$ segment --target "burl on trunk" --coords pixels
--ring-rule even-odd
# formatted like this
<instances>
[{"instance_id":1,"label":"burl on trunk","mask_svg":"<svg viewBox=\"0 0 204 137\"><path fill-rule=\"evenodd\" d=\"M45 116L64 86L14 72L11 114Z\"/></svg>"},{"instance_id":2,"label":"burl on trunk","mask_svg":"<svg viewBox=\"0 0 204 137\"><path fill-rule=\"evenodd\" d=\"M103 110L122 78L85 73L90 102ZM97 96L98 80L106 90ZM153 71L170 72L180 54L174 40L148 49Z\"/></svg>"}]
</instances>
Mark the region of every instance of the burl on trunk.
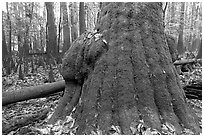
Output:
<instances>
[{"instance_id":1,"label":"burl on trunk","mask_svg":"<svg viewBox=\"0 0 204 137\"><path fill-rule=\"evenodd\" d=\"M162 15L162 3L103 3L98 24L96 28L97 33L90 33L86 32L77 39L66 53L63 60L62 74L66 83L65 91L64 95L61 99L61 106L65 106L59 111L55 111L58 115L62 115L70 114L72 109L76 106L73 116L76 118L76 124L78 125L77 134L91 134L91 131L99 131L103 134L108 134L111 129L112 125L120 127L122 134L133 134L132 128L137 127L142 121L147 126L161 131L163 124L170 125L174 127L176 133L181 134L183 127L188 128L197 134L201 132L194 114L187 104L183 90L180 84L178 75L172 62L165 36Z\"/></svg>"}]
</instances>

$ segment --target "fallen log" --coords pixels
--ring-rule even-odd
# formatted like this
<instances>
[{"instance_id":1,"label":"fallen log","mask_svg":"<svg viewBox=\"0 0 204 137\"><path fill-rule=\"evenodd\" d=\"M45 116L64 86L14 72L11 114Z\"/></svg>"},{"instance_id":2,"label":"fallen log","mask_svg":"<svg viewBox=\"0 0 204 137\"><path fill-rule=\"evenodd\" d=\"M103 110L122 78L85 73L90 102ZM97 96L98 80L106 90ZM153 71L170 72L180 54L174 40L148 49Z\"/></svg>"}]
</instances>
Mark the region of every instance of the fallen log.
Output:
<instances>
[{"instance_id":1,"label":"fallen log","mask_svg":"<svg viewBox=\"0 0 204 137\"><path fill-rule=\"evenodd\" d=\"M2 95L2 106L4 106L9 104L18 102L31 99L39 98L44 97L51 94L59 92L64 90L65 86L65 81L63 80L61 81L55 82L42 85L30 87L21 89L16 91L10 92L3 92Z\"/></svg>"},{"instance_id":2,"label":"fallen log","mask_svg":"<svg viewBox=\"0 0 204 137\"><path fill-rule=\"evenodd\" d=\"M192 99L197 99L202 100L202 83L198 83L200 84L196 84L188 85L184 87L183 88L185 92L187 98Z\"/></svg>"},{"instance_id":3,"label":"fallen log","mask_svg":"<svg viewBox=\"0 0 204 137\"><path fill-rule=\"evenodd\" d=\"M177 65L183 65L191 63L202 62L202 59L184 59L180 60L177 60L172 64Z\"/></svg>"},{"instance_id":4,"label":"fallen log","mask_svg":"<svg viewBox=\"0 0 204 137\"><path fill-rule=\"evenodd\" d=\"M10 132L15 130L19 128L21 128L27 125L40 120L44 120L47 116L48 112L49 114L50 109L48 108L44 110L45 109L43 109L35 114L30 114L18 116L12 119L8 122L2 122L2 129L3 135L7 135Z\"/></svg>"}]
</instances>

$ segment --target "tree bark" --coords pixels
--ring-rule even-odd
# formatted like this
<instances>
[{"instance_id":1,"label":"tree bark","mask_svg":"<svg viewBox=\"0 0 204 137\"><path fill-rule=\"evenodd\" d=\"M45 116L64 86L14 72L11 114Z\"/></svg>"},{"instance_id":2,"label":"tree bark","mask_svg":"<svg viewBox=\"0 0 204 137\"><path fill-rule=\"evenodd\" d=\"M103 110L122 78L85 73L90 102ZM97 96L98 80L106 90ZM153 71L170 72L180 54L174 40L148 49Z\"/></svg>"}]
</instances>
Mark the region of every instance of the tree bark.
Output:
<instances>
[{"instance_id":1,"label":"tree bark","mask_svg":"<svg viewBox=\"0 0 204 137\"><path fill-rule=\"evenodd\" d=\"M175 62L178 58L178 53L176 48L176 44L175 40L173 36L169 35L166 34L166 38L169 49L170 54L171 54L172 61Z\"/></svg>"},{"instance_id":2,"label":"tree bark","mask_svg":"<svg viewBox=\"0 0 204 137\"><path fill-rule=\"evenodd\" d=\"M77 3L76 2L72 2L71 7L71 18L70 16L71 20L71 35L72 43L78 36L78 26L77 28L78 24L77 26L78 20L78 16Z\"/></svg>"},{"instance_id":3,"label":"tree bark","mask_svg":"<svg viewBox=\"0 0 204 137\"><path fill-rule=\"evenodd\" d=\"M46 7L47 11L47 39L48 41L46 45L47 46L46 51L47 49L48 58L50 58L54 57L56 60L58 57L59 51L57 49L57 32L55 22L54 13L53 6L53 2L45 2Z\"/></svg>"},{"instance_id":4,"label":"tree bark","mask_svg":"<svg viewBox=\"0 0 204 137\"><path fill-rule=\"evenodd\" d=\"M5 34L3 24L2 22L2 60L3 66L6 70L6 73L9 74L10 72L8 64L9 62L8 63L9 54L7 48L6 39L5 38ZM2 19L3 21L3 18Z\"/></svg>"},{"instance_id":5,"label":"tree bark","mask_svg":"<svg viewBox=\"0 0 204 137\"><path fill-rule=\"evenodd\" d=\"M11 66L13 59L12 61L12 57L11 42L11 35L12 29L10 15L8 6L8 2L6 2L7 16L7 18L9 26L9 30L8 45L8 54L9 52L8 60L7 69L7 73L8 75L11 74L11 68L12 70Z\"/></svg>"},{"instance_id":6,"label":"tree bark","mask_svg":"<svg viewBox=\"0 0 204 137\"><path fill-rule=\"evenodd\" d=\"M202 59L202 39L199 45L198 52L198 53L196 57L196 59Z\"/></svg>"},{"instance_id":7,"label":"tree bark","mask_svg":"<svg viewBox=\"0 0 204 137\"><path fill-rule=\"evenodd\" d=\"M43 85L42 85L31 87L21 89L14 92L3 92L2 95L2 104L3 106L14 103L26 100L38 98L44 97L50 94L56 93L64 90L65 86L65 82L64 81L60 81L58 82L51 83Z\"/></svg>"},{"instance_id":8,"label":"tree bark","mask_svg":"<svg viewBox=\"0 0 204 137\"><path fill-rule=\"evenodd\" d=\"M191 50L189 51L194 52L198 49L199 49L199 44L200 46L201 42L200 38L195 38L192 42Z\"/></svg>"},{"instance_id":9,"label":"tree bark","mask_svg":"<svg viewBox=\"0 0 204 137\"><path fill-rule=\"evenodd\" d=\"M32 42L30 41L29 40L30 27L32 26L32 21L33 11L34 3L29 3L28 5L28 2L25 6L25 30L23 49L23 56L24 60L23 58L24 68L24 74L27 75L29 70L29 68L27 67L29 67L28 63L29 63L28 57L29 53L29 44ZM29 23L26 22L27 17L29 19Z\"/></svg>"},{"instance_id":10,"label":"tree bark","mask_svg":"<svg viewBox=\"0 0 204 137\"><path fill-rule=\"evenodd\" d=\"M174 23L175 21L175 2L172 2L171 5L171 23Z\"/></svg>"},{"instance_id":11,"label":"tree bark","mask_svg":"<svg viewBox=\"0 0 204 137\"><path fill-rule=\"evenodd\" d=\"M179 77L171 60L171 56L166 41L164 30L162 15L162 3L103 3L101 11L97 34L89 33L85 33L75 41L71 47L66 53L62 62L62 69L61 73L66 83L65 90L71 93L68 100L66 95L63 96L65 102L58 104L66 103L66 107L72 105L72 109L76 104L76 109L73 116L76 118L77 134L90 134L95 131L105 134L109 134L112 126L119 126L122 134L133 134L132 128L138 128L142 120L144 125L153 129L161 130L162 125L173 125L176 134L181 134L183 127L191 129L195 134L199 134L201 130L194 112L190 109L186 103L184 92L179 81ZM71 103L73 98L80 98L79 104ZM62 113L58 109L56 109L56 113Z\"/></svg>"},{"instance_id":12,"label":"tree bark","mask_svg":"<svg viewBox=\"0 0 204 137\"><path fill-rule=\"evenodd\" d=\"M69 19L67 9L67 3L65 2L61 2L60 5L61 9L62 7L63 19L63 52L62 50L63 54L64 56L64 54L69 48L71 44L70 41L70 31L69 22L68 17Z\"/></svg>"},{"instance_id":13,"label":"tree bark","mask_svg":"<svg viewBox=\"0 0 204 137\"><path fill-rule=\"evenodd\" d=\"M185 51L183 41L183 37L184 23L184 13L185 3L183 2L181 2L181 8L180 13L181 11L180 16L180 20L179 33L177 46L177 50L179 55L183 54Z\"/></svg>"},{"instance_id":14,"label":"tree bark","mask_svg":"<svg viewBox=\"0 0 204 137\"><path fill-rule=\"evenodd\" d=\"M79 31L80 35L86 30L85 17L84 4L84 2L80 2L79 9Z\"/></svg>"},{"instance_id":15,"label":"tree bark","mask_svg":"<svg viewBox=\"0 0 204 137\"><path fill-rule=\"evenodd\" d=\"M61 28L62 30L61 25L61 20L62 12L60 7L60 14L58 28L58 34L57 47L57 52L59 53L60 46L61 32ZM57 63L60 63L61 61L60 53L57 58Z\"/></svg>"}]
</instances>

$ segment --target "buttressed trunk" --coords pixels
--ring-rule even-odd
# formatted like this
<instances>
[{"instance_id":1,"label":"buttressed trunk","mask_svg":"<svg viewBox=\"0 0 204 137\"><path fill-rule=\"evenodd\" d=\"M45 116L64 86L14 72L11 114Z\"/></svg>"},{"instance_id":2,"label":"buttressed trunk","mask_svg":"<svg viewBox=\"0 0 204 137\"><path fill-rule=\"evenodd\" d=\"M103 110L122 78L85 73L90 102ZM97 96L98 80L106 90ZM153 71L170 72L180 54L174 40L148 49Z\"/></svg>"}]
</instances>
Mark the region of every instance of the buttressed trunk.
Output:
<instances>
[{"instance_id":1,"label":"buttressed trunk","mask_svg":"<svg viewBox=\"0 0 204 137\"><path fill-rule=\"evenodd\" d=\"M63 60L62 74L67 84L74 80L71 84L75 84L81 88L77 88L77 95L80 94L80 100L76 107L75 116L78 127L77 134L91 134L91 131L99 130L104 134L108 134L112 125L119 126L123 134L132 134L131 127L136 127L143 121L145 125L154 129L161 130L162 124L169 124L174 126L177 134L181 133L183 127L192 129L195 133L199 133L200 129L197 124L196 118L187 105L182 88L179 82L179 78L172 61L166 41L164 33L164 29L162 19L162 3L103 3L102 10L100 14L100 21L96 28L100 34L100 38L92 38L94 34L85 33L70 47ZM69 91L69 86L66 86L66 91ZM82 90L78 93L79 89Z\"/></svg>"}]
</instances>

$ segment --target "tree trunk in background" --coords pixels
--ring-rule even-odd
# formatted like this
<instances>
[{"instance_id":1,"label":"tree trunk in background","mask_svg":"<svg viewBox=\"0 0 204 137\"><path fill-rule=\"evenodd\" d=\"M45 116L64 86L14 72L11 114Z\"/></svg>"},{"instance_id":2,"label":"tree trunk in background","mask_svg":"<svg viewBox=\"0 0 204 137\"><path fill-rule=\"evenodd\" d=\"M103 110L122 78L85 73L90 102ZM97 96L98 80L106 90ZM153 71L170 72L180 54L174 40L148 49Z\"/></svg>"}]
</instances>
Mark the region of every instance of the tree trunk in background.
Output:
<instances>
[{"instance_id":1,"label":"tree trunk in background","mask_svg":"<svg viewBox=\"0 0 204 137\"><path fill-rule=\"evenodd\" d=\"M65 2L60 2L60 7L62 11L63 17L63 23L62 21L63 27L63 48L62 53L63 51L62 55L64 55L64 54L69 48L71 44L70 41L70 30L68 18L67 5L67 3Z\"/></svg>"},{"instance_id":2,"label":"tree trunk in background","mask_svg":"<svg viewBox=\"0 0 204 137\"><path fill-rule=\"evenodd\" d=\"M180 55L184 53L185 51L183 41L183 37L184 23L184 14L185 2L181 2L180 18L180 20L179 33L177 46L178 54Z\"/></svg>"},{"instance_id":3,"label":"tree trunk in background","mask_svg":"<svg viewBox=\"0 0 204 137\"><path fill-rule=\"evenodd\" d=\"M28 73L28 61L29 47L29 39L28 41L29 37L29 27L27 23L26 27L26 31L24 37L23 52L23 56L24 70L24 74L27 75Z\"/></svg>"},{"instance_id":4,"label":"tree trunk in background","mask_svg":"<svg viewBox=\"0 0 204 137\"><path fill-rule=\"evenodd\" d=\"M3 24L2 22L2 59L3 67L5 68L6 72L6 74L9 74L10 73L10 69L8 65L9 62L8 61L9 54L8 53L7 46L6 42L4 29ZM3 22L3 19L2 20Z\"/></svg>"},{"instance_id":5,"label":"tree trunk in background","mask_svg":"<svg viewBox=\"0 0 204 137\"><path fill-rule=\"evenodd\" d=\"M166 38L169 49L170 55L171 53L172 62L175 62L178 58L178 53L176 47L176 40L174 39L175 38L170 35L166 35Z\"/></svg>"},{"instance_id":6,"label":"tree trunk in background","mask_svg":"<svg viewBox=\"0 0 204 137\"><path fill-rule=\"evenodd\" d=\"M53 70L52 64L53 63L49 62L49 68L48 81L50 83L55 82L54 74L52 73L54 73ZM51 60L50 59L50 61L51 61Z\"/></svg>"},{"instance_id":7,"label":"tree trunk in background","mask_svg":"<svg viewBox=\"0 0 204 137\"><path fill-rule=\"evenodd\" d=\"M98 26L97 26L99 21L100 13L102 6L102 2L99 2L99 10L97 14L97 19L95 28L97 31Z\"/></svg>"},{"instance_id":8,"label":"tree trunk in background","mask_svg":"<svg viewBox=\"0 0 204 137\"><path fill-rule=\"evenodd\" d=\"M12 57L11 42L11 35L12 29L10 15L8 6L8 2L6 2L7 16L7 18L9 26L9 30L8 43L8 62L7 66L8 64L7 69L7 73L8 75L11 74L11 68L12 70L11 66L12 62Z\"/></svg>"},{"instance_id":9,"label":"tree trunk in background","mask_svg":"<svg viewBox=\"0 0 204 137\"><path fill-rule=\"evenodd\" d=\"M79 9L79 31L80 35L86 30L85 17L84 4L84 2L80 2Z\"/></svg>"},{"instance_id":10,"label":"tree trunk in background","mask_svg":"<svg viewBox=\"0 0 204 137\"><path fill-rule=\"evenodd\" d=\"M28 61L29 53L29 47L30 47L29 45L31 44L30 37L29 32L30 34L30 29L32 25L33 12L33 8L34 4L32 1L32 3L26 4L25 7L25 18L29 20L29 23L26 22L26 19L25 21L26 26L25 30L23 49L24 67L24 74L27 75L29 70L28 66L29 67L29 65L28 65L29 59Z\"/></svg>"},{"instance_id":11,"label":"tree trunk in background","mask_svg":"<svg viewBox=\"0 0 204 137\"><path fill-rule=\"evenodd\" d=\"M57 60L59 56L59 52L57 46L57 32L55 22L55 21L53 4L55 3L52 2L45 2L46 7L47 11L47 36L46 41L47 39L46 43L47 59L49 70L49 75L48 73L49 79L48 77L49 81L48 79L49 82L53 82L56 80L54 80L52 64L54 64L54 60Z\"/></svg>"},{"instance_id":12,"label":"tree trunk in background","mask_svg":"<svg viewBox=\"0 0 204 137\"><path fill-rule=\"evenodd\" d=\"M61 20L62 12L60 7L60 15L59 19L58 32L58 37L57 46L57 50L60 54L59 49L60 45L61 33L61 28L62 30L61 25ZM57 60L57 63L60 63L61 62L61 58L59 53Z\"/></svg>"},{"instance_id":13,"label":"tree trunk in background","mask_svg":"<svg viewBox=\"0 0 204 137\"><path fill-rule=\"evenodd\" d=\"M24 80L24 75L22 69L21 65L22 67L22 63L20 62L18 70L19 75L18 76L19 81L20 80Z\"/></svg>"},{"instance_id":14,"label":"tree trunk in background","mask_svg":"<svg viewBox=\"0 0 204 137\"><path fill-rule=\"evenodd\" d=\"M196 38L192 41L192 45L191 52L195 52L196 50L197 48L198 50L201 42L200 38Z\"/></svg>"},{"instance_id":15,"label":"tree trunk in background","mask_svg":"<svg viewBox=\"0 0 204 137\"><path fill-rule=\"evenodd\" d=\"M78 36L78 24L77 26L78 20L78 14L77 3L76 2L72 2L71 7L71 18L70 16L71 20L71 35L72 43Z\"/></svg>"},{"instance_id":16,"label":"tree trunk in background","mask_svg":"<svg viewBox=\"0 0 204 137\"><path fill-rule=\"evenodd\" d=\"M198 52L198 53L196 57L196 59L202 59L202 39L199 45Z\"/></svg>"},{"instance_id":17,"label":"tree trunk in background","mask_svg":"<svg viewBox=\"0 0 204 137\"><path fill-rule=\"evenodd\" d=\"M162 3L103 3L98 30L101 33L97 35L90 33L85 33L78 38L73 44L70 49L65 55L63 59L62 69L61 73L65 81L65 92L58 105L63 109L56 109L54 114L64 115L69 114L75 105L77 105L73 115L76 119L77 130L77 134L90 134L95 131L96 133L107 134L111 132L113 126L119 126L122 134L140 134L137 130L141 124L147 128L149 127L161 131L162 125L171 125L178 135L182 132L183 126L190 129L197 135L201 132L197 119L193 111L188 106L186 102L184 92L179 81L179 77L171 60L171 56L167 45L165 36L162 15ZM76 103L80 97L80 103Z\"/></svg>"},{"instance_id":18,"label":"tree trunk in background","mask_svg":"<svg viewBox=\"0 0 204 137\"><path fill-rule=\"evenodd\" d=\"M85 12L86 16L85 20L86 24L86 30L88 31L92 31L90 32L94 31L96 26L95 26L97 22L98 19L96 18L98 18L99 6L101 2L97 3L99 2L87 2L89 3L85 3Z\"/></svg>"},{"instance_id":19,"label":"tree trunk in background","mask_svg":"<svg viewBox=\"0 0 204 137\"><path fill-rule=\"evenodd\" d=\"M171 23L174 23L175 21L175 2L172 2L171 5Z\"/></svg>"},{"instance_id":20,"label":"tree trunk in background","mask_svg":"<svg viewBox=\"0 0 204 137\"><path fill-rule=\"evenodd\" d=\"M192 5L191 9L192 7L191 14L190 25L191 35L190 33L190 38L191 44L190 44L188 49L190 49L188 50L192 52L193 50L193 42L195 38L194 31L194 23L195 9L195 2L192 2L192 3L191 7Z\"/></svg>"},{"instance_id":21,"label":"tree trunk in background","mask_svg":"<svg viewBox=\"0 0 204 137\"><path fill-rule=\"evenodd\" d=\"M18 45L19 57L19 62L17 66L18 74L18 79L24 79L24 77L22 71L22 67L21 67L23 60L23 53L24 55L23 47L21 43L21 35L19 32L17 37L18 41Z\"/></svg>"},{"instance_id":22,"label":"tree trunk in background","mask_svg":"<svg viewBox=\"0 0 204 137\"><path fill-rule=\"evenodd\" d=\"M47 11L47 41L48 39L47 43L46 47L47 45L46 51L47 49L47 54L49 59L52 58L57 59L58 57L59 51L57 49L57 32L55 22L54 11L53 6L53 2L45 2L45 4Z\"/></svg>"}]
</instances>

